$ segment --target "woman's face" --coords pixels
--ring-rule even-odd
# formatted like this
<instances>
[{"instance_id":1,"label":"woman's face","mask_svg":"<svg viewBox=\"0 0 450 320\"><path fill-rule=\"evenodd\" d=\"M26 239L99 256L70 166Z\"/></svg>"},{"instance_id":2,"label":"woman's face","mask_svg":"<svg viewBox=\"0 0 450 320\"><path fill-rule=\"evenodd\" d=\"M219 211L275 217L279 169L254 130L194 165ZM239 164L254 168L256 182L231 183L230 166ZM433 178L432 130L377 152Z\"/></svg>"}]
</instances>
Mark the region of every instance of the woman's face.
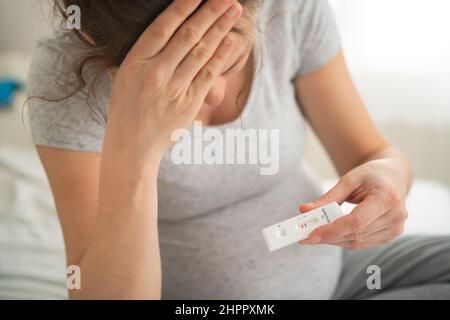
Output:
<instances>
[{"instance_id":1,"label":"woman's face","mask_svg":"<svg viewBox=\"0 0 450 320\"><path fill-rule=\"evenodd\" d=\"M248 9L246 7L242 16L235 26L231 34L234 40L234 47L223 70L222 75L217 79L206 98L204 103L210 106L216 106L222 103L225 97L227 85L240 72L241 72L249 61L255 41L256 30L255 25L256 17L256 13Z\"/></svg>"},{"instance_id":2,"label":"woman's face","mask_svg":"<svg viewBox=\"0 0 450 320\"><path fill-rule=\"evenodd\" d=\"M238 21L230 34L234 40L234 47L222 72L222 74L213 85L205 100L205 104L209 106L217 106L223 102L228 82L241 72L248 62L255 42L256 29L255 27L256 15L255 11L244 7L244 12L242 16ZM93 44L95 43L87 34L82 34ZM116 69L111 70L111 76L114 77Z\"/></svg>"}]
</instances>

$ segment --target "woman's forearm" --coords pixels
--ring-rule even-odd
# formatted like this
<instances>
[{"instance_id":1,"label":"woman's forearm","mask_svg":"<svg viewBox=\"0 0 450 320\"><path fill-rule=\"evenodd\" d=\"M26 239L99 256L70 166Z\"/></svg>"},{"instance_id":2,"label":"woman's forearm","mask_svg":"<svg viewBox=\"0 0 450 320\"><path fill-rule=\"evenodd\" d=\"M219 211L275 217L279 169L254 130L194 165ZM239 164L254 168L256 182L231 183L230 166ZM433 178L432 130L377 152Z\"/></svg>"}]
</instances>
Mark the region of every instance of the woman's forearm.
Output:
<instances>
[{"instance_id":1,"label":"woman's forearm","mask_svg":"<svg viewBox=\"0 0 450 320\"><path fill-rule=\"evenodd\" d=\"M131 49L119 67L113 72L105 137L102 150L96 227L87 249L80 263L82 275L82 290L72 293L73 298L128 298L159 299L161 294L161 268L157 224L157 173L162 157L175 143L171 137L176 130L190 127L201 109L209 92L223 73L233 49L235 41L230 33L243 12L242 5L234 1L207 2L199 9L200 1L175 1L158 21L166 22L150 24ZM191 16L198 9L208 16L207 21L191 20ZM183 34L192 34L192 29L200 38L182 42ZM206 43L201 57L195 54L198 41ZM153 36L161 33L162 26L166 37Z\"/></svg>"},{"instance_id":2,"label":"woman's forearm","mask_svg":"<svg viewBox=\"0 0 450 320\"><path fill-rule=\"evenodd\" d=\"M159 159L155 159L155 163L149 166L146 171L132 172L129 165L120 160L102 162L99 191L98 216L96 227L88 248L79 265L81 272L81 290L74 290L70 292L71 298L80 299L160 299L161 291L161 269L157 222L157 177L159 166Z\"/></svg>"}]
</instances>

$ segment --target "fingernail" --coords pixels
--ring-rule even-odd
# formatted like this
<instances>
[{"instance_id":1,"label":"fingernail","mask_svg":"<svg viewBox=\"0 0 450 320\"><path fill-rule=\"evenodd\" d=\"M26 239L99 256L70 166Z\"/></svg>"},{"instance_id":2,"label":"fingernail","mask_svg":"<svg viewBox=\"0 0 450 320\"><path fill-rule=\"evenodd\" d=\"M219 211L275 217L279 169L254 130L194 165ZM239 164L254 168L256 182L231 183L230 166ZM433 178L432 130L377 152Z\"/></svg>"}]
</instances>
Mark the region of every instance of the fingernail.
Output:
<instances>
[{"instance_id":1,"label":"fingernail","mask_svg":"<svg viewBox=\"0 0 450 320\"><path fill-rule=\"evenodd\" d=\"M234 18L235 17L240 13L240 5L236 3L237 4L235 4L231 7L228 9L227 14L229 16Z\"/></svg>"},{"instance_id":2,"label":"fingernail","mask_svg":"<svg viewBox=\"0 0 450 320\"><path fill-rule=\"evenodd\" d=\"M298 207L299 212L302 214L306 213L312 210L309 209L313 206L312 205L311 203L307 204L303 204Z\"/></svg>"}]
</instances>

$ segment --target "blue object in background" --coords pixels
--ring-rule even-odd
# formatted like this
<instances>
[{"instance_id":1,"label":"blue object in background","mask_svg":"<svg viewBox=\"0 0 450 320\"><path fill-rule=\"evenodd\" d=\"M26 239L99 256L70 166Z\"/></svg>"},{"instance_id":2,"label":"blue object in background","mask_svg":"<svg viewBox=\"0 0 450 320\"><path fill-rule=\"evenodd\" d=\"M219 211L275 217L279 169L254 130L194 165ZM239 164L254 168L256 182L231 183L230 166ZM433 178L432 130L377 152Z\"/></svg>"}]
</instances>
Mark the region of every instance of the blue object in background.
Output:
<instances>
[{"instance_id":1,"label":"blue object in background","mask_svg":"<svg viewBox=\"0 0 450 320\"><path fill-rule=\"evenodd\" d=\"M15 80L11 79L0 79L0 108L4 108L12 106L14 94L15 91L21 89L22 87L21 83Z\"/></svg>"}]
</instances>

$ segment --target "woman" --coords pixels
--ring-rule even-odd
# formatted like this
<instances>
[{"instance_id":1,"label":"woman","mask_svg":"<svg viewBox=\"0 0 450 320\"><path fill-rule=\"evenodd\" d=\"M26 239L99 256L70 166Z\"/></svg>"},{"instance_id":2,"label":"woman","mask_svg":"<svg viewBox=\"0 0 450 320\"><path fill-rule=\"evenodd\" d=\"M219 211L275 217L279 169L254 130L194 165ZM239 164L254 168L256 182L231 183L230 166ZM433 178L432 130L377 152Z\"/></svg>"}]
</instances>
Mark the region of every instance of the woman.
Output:
<instances>
[{"instance_id":1,"label":"woman","mask_svg":"<svg viewBox=\"0 0 450 320\"><path fill-rule=\"evenodd\" d=\"M217 299L265 299L406 297L404 292L415 292L414 297L449 297L449 242L439 238L406 239L381 247L401 235L406 217L405 200L412 179L410 165L401 152L389 145L373 125L348 74L331 10L325 0L242 0L109 1L65 0L57 3L64 10L75 3L81 10L81 30L68 31L39 43L30 73L30 97L42 97L30 100L30 118L34 140L50 181L65 238L68 264L81 266L83 288L69 292L72 298ZM272 176L260 175L261 164L233 165L217 164L175 165L171 157L173 131L182 128L191 129L194 120L221 132L238 127L279 130L279 171ZM292 216L299 203L303 212L333 201L359 204L349 215L315 231L301 246L292 246L270 254L261 236L261 229ZM339 183L322 197L317 179L302 165L305 119L312 126L326 148L341 176ZM385 274L381 291L368 290L366 269L377 264ZM348 253L347 249L372 249ZM406 265L415 258L414 267Z\"/></svg>"}]
</instances>

